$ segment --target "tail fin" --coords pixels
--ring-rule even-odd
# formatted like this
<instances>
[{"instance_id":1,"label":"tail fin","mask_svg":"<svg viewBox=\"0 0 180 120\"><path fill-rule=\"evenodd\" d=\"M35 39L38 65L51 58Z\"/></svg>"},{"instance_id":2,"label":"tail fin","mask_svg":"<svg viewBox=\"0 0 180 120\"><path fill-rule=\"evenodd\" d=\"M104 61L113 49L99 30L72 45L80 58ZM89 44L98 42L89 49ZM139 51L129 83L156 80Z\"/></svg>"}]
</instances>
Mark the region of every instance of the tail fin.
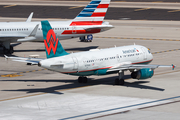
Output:
<instances>
[{"instance_id":1,"label":"tail fin","mask_svg":"<svg viewBox=\"0 0 180 120\"><path fill-rule=\"evenodd\" d=\"M44 41L46 52L46 54L47 58L51 58L55 57L62 56L69 54L69 53L66 52L63 48L52 28L48 21L41 21L42 28Z\"/></svg>"},{"instance_id":2,"label":"tail fin","mask_svg":"<svg viewBox=\"0 0 180 120\"><path fill-rule=\"evenodd\" d=\"M79 14L76 18L72 21L71 26L80 25L91 25L96 24L101 25L103 21L109 5L111 0L92 0Z\"/></svg>"}]
</instances>

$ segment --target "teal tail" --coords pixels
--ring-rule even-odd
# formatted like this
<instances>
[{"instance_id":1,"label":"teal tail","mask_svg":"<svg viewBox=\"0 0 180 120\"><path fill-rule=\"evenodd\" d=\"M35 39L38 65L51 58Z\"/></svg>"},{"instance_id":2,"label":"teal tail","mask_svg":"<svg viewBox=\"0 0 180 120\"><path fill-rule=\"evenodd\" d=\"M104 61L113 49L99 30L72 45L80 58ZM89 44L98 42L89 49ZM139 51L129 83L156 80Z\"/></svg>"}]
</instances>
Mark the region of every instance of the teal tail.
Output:
<instances>
[{"instance_id":1,"label":"teal tail","mask_svg":"<svg viewBox=\"0 0 180 120\"><path fill-rule=\"evenodd\" d=\"M68 55L69 53L66 52L63 48L52 28L48 21L41 21L42 29L43 33L43 37L46 51L46 54L47 58L59 57L60 56Z\"/></svg>"}]
</instances>

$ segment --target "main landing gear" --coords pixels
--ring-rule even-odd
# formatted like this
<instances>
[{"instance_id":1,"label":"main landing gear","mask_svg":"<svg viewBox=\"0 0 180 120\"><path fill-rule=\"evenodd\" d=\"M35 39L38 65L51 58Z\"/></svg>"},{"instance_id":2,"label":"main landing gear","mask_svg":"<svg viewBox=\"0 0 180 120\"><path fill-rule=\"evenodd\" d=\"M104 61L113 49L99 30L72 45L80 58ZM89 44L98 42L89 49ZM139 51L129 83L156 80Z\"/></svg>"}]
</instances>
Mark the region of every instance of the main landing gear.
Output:
<instances>
[{"instance_id":1,"label":"main landing gear","mask_svg":"<svg viewBox=\"0 0 180 120\"><path fill-rule=\"evenodd\" d=\"M124 81L123 77L124 75L124 71L119 71L118 76L119 74L119 78L115 79L115 85L124 85Z\"/></svg>"},{"instance_id":2,"label":"main landing gear","mask_svg":"<svg viewBox=\"0 0 180 120\"><path fill-rule=\"evenodd\" d=\"M14 46L11 46L9 41L5 41L5 42L0 43L0 47L2 48L3 54L12 54L14 52L13 47Z\"/></svg>"},{"instance_id":3,"label":"main landing gear","mask_svg":"<svg viewBox=\"0 0 180 120\"><path fill-rule=\"evenodd\" d=\"M87 83L88 80L87 77L82 77L81 75L78 79L78 82L81 83Z\"/></svg>"},{"instance_id":4,"label":"main landing gear","mask_svg":"<svg viewBox=\"0 0 180 120\"><path fill-rule=\"evenodd\" d=\"M12 54L14 51L12 46L10 46L10 49L5 48L7 47L2 46L3 48L3 53L6 54Z\"/></svg>"},{"instance_id":5,"label":"main landing gear","mask_svg":"<svg viewBox=\"0 0 180 120\"><path fill-rule=\"evenodd\" d=\"M86 40L86 36L79 37L80 41L83 42L92 42L93 38L93 35L88 35Z\"/></svg>"}]
</instances>

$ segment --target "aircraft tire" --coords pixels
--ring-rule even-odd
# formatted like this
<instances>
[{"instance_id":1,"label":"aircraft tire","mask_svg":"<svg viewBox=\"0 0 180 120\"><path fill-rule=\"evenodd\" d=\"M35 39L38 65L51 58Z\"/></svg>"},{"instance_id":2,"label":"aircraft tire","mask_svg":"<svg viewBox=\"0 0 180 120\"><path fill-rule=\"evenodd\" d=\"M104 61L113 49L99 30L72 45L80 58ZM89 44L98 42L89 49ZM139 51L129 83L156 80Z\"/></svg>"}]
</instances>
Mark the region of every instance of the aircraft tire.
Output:
<instances>
[{"instance_id":1,"label":"aircraft tire","mask_svg":"<svg viewBox=\"0 0 180 120\"><path fill-rule=\"evenodd\" d=\"M79 37L79 38L81 42L85 41L85 36L81 37Z\"/></svg>"},{"instance_id":2,"label":"aircraft tire","mask_svg":"<svg viewBox=\"0 0 180 120\"><path fill-rule=\"evenodd\" d=\"M119 85L124 85L124 79L120 79L119 81Z\"/></svg>"},{"instance_id":3,"label":"aircraft tire","mask_svg":"<svg viewBox=\"0 0 180 120\"><path fill-rule=\"evenodd\" d=\"M10 46L10 48L9 53L12 54L14 52L13 47L14 46Z\"/></svg>"},{"instance_id":4,"label":"aircraft tire","mask_svg":"<svg viewBox=\"0 0 180 120\"><path fill-rule=\"evenodd\" d=\"M119 78L115 79L115 85L119 85L119 79L117 79Z\"/></svg>"},{"instance_id":5,"label":"aircraft tire","mask_svg":"<svg viewBox=\"0 0 180 120\"><path fill-rule=\"evenodd\" d=\"M4 54L8 54L9 53L8 48L7 50L4 46L3 48L3 52Z\"/></svg>"},{"instance_id":6,"label":"aircraft tire","mask_svg":"<svg viewBox=\"0 0 180 120\"><path fill-rule=\"evenodd\" d=\"M87 77L83 77L82 81L83 83L87 83L88 80Z\"/></svg>"},{"instance_id":7,"label":"aircraft tire","mask_svg":"<svg viewBox=\"0 0 180 120\"><path fill-rule=\"evenodd\" d=\"M79 77L78 79L78 83L82 83L83 81L83 77Z\"/></svg>"}]
</instances>

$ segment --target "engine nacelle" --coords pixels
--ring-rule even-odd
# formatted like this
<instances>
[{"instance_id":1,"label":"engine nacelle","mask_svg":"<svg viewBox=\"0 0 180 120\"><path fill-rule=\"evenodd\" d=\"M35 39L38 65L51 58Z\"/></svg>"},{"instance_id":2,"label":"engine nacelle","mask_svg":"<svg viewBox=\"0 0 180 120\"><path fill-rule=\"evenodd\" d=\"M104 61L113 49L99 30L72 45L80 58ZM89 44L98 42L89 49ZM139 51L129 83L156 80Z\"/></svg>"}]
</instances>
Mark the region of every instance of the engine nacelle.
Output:
<instances>
[{"instance_id":1,"label":"engine nacelle","mask_svg":"<svg viewBox=\"0 0 180 120\"><path fill-rule=\"evenodd\" d=\"M94 73L97 75L106 75L107 73L107 69L99 69L101 70L96 70Z\"/></svg>"},{"instance_id":2,"label":"engine nacelle","mask_svg":"<svg viewBox=\"0 0 180 120\"><path fill-rule=\"evenodd\" d=\"M149 68L145 68L138 71L134 72L131 73L131 77L134 79L144 79L151 78L154 74L154 70L152 70Z\"/></svg>"}]
</instances>

